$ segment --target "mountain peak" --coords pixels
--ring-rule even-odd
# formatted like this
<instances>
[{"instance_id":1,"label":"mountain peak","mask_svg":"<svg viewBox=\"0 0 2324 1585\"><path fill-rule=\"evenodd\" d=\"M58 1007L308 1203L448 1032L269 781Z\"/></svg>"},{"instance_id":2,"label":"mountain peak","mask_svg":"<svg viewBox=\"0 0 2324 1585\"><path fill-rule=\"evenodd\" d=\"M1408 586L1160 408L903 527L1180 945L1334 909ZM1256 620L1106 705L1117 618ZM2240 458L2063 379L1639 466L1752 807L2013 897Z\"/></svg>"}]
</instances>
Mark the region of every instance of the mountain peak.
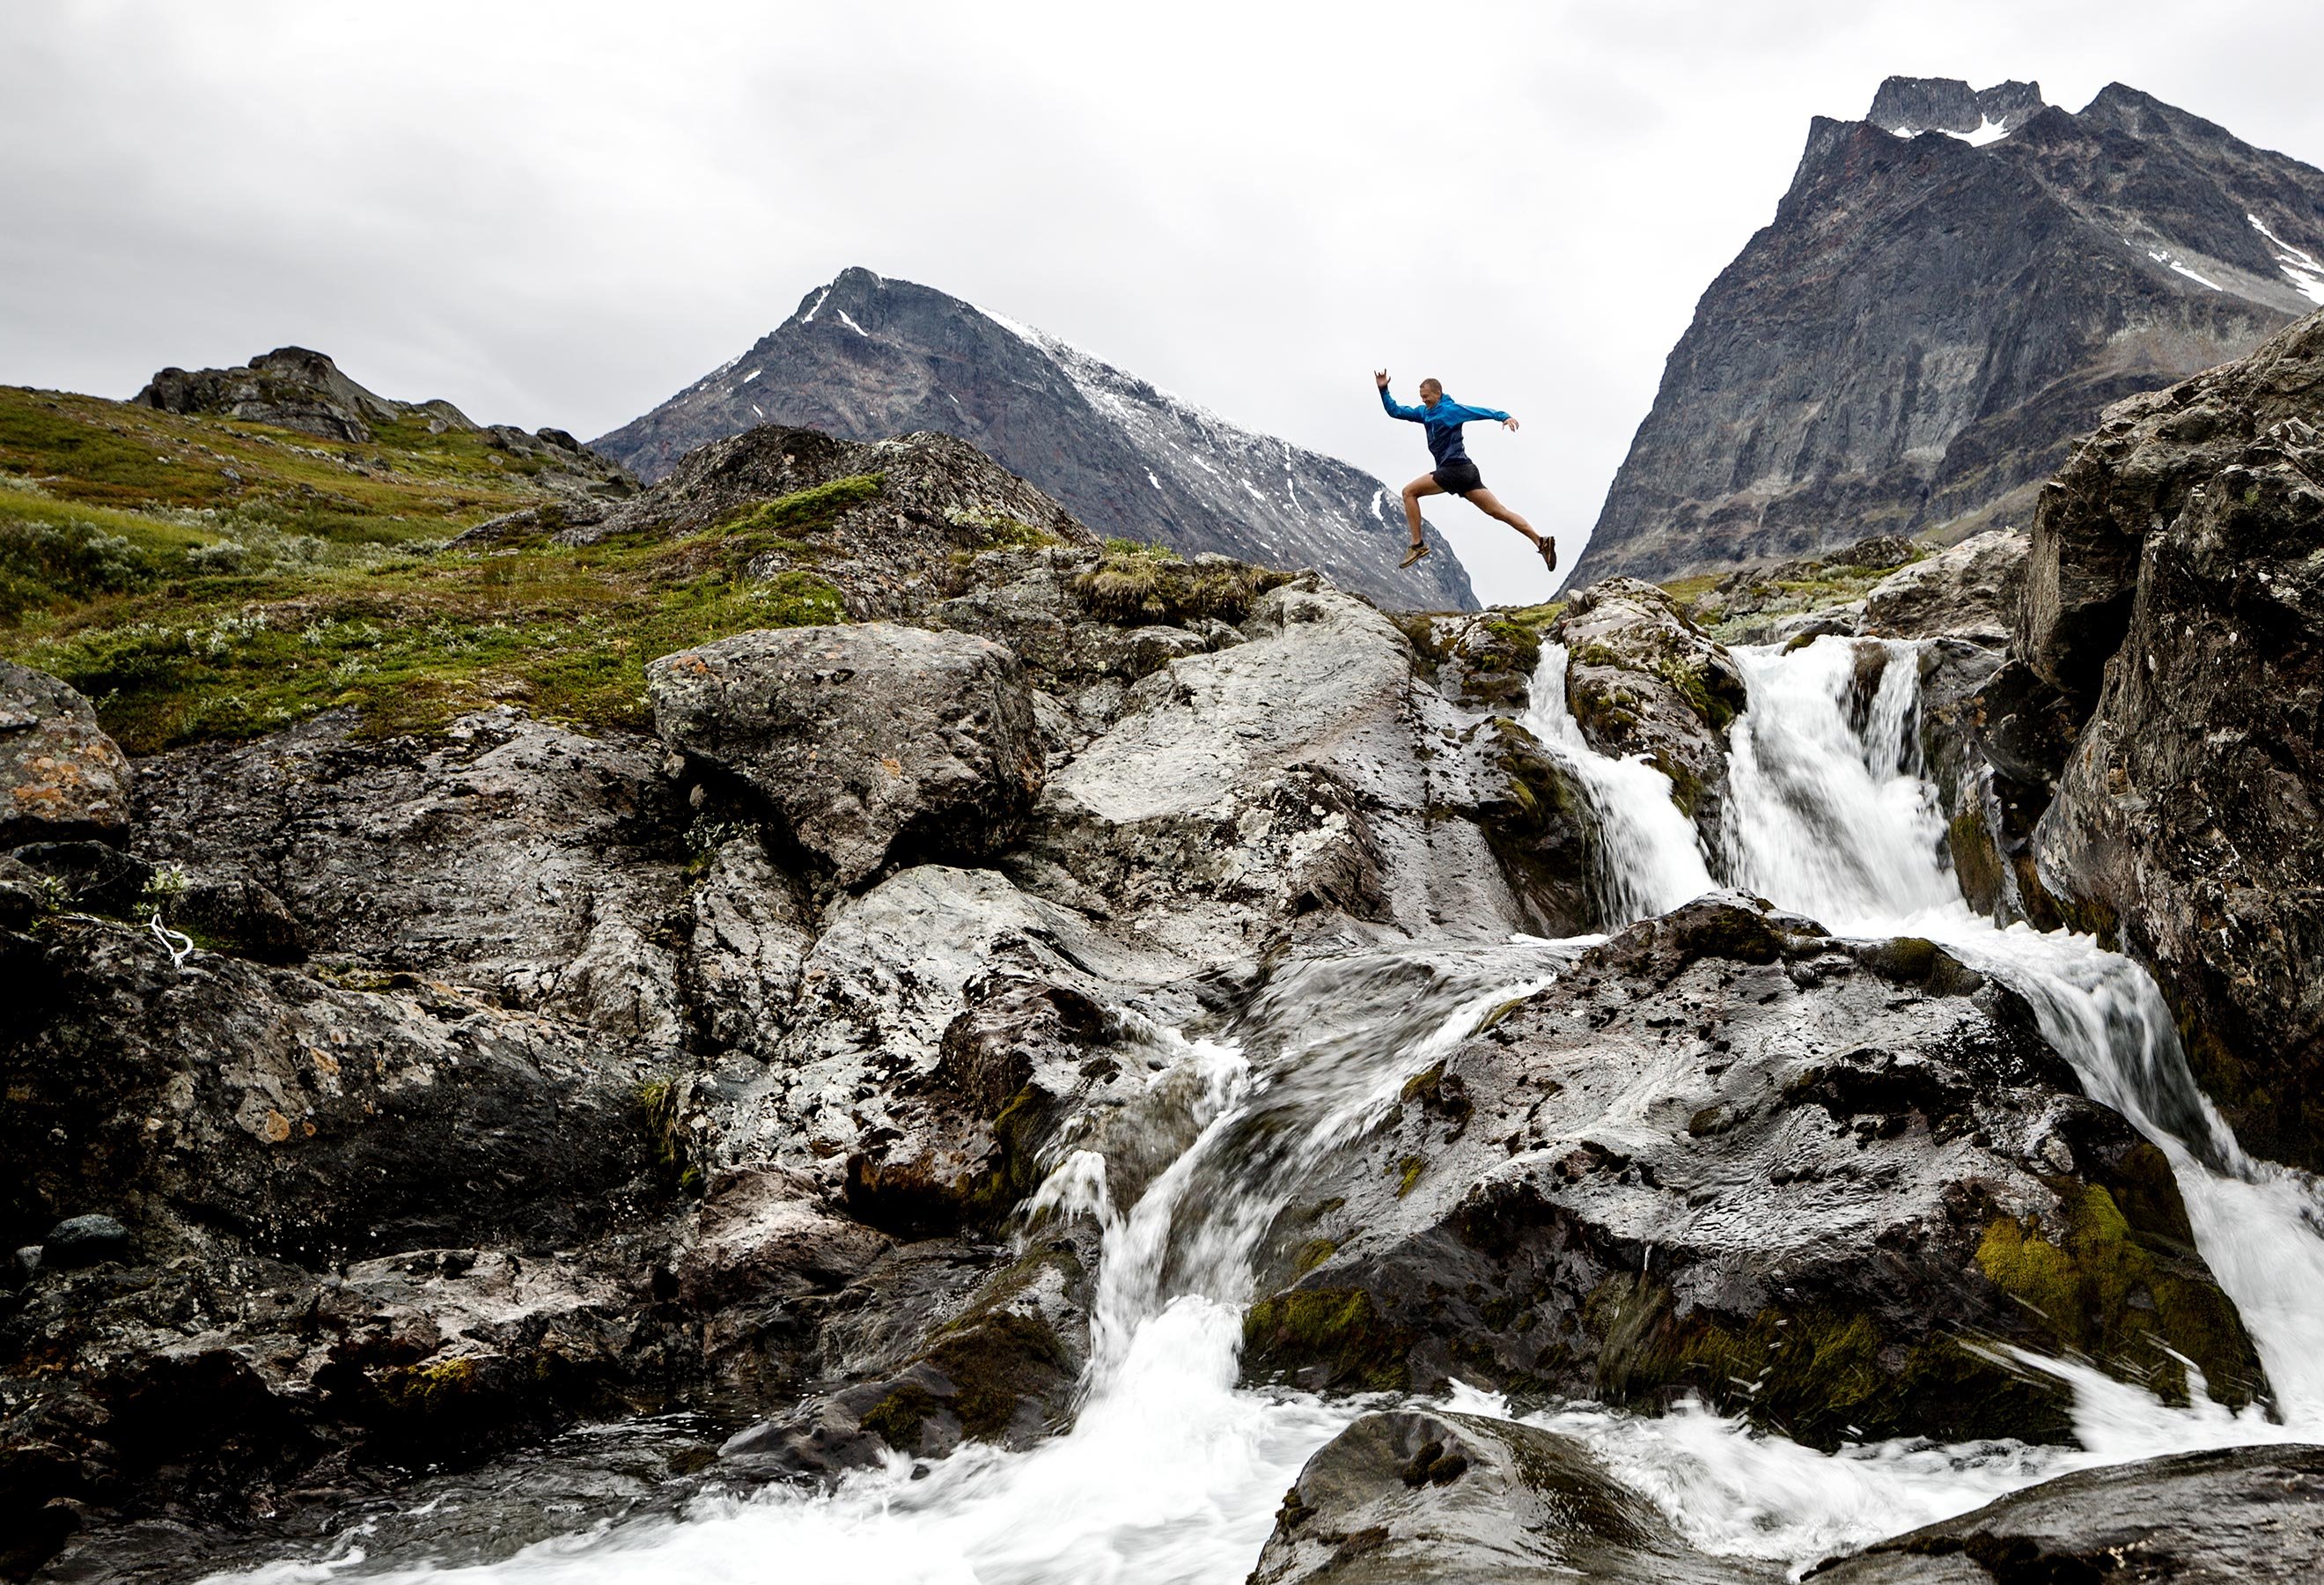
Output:
<instances>
[{"instance_id":1,"label":"mountain peak","mask_svg":"<svg viewBox=\"0 0 2324 1585\"><path fill-rule=\"evenodd\" d=\"M1929 130L1947 133L1976 142L2006 134L2044 108L2038 83L2011 79L1978 91L1961 79L1891 76L1881 83L1866 119L1886 131L1908 137Z\"/></svg>"},{"instance_id":2,"label":"mountain peak","mask_svg":"<svg viewBox=\"0 0 2324 1585\"><path fill-rule=\"evenodd\" d=\"M771 422L808 427L846 440L871 441L925 430L964 439L1051 496L1099 534L1161 542L1187 554L1215 552L1269 566L1317 569L1340 585L1395 608L1470 609L1477 599L1456 557L1441 553L1407 574L1395 570L1405 532L1393 488L1336 459L1247 430L1061 340L934 288L852 266L802 297L794 314L744 353L596 444L650 479L668 474L682 456L705 443Z\"/></svg>"},{"instance_id":3,"label":"mountain peak","mask_svg":"<svg viewBox=\"0 0 2324 1585\"><path fill-rule=\"evenodd\" d=\"M1665 367L1664 385L1613 484L1572 581L1621 574L1660 579L1819 552L1877 532L1951 538L2026 519L2034 495L2109 403L2243 355L2324 299L2324 171L2242 143L2209 121L2116 84L2077 115L2043 103L2036 85L1898 77L1885 81L1865 121L1814 121L1805 154L1773 219L1712 283Z\"/></svg>"}]
</instances>

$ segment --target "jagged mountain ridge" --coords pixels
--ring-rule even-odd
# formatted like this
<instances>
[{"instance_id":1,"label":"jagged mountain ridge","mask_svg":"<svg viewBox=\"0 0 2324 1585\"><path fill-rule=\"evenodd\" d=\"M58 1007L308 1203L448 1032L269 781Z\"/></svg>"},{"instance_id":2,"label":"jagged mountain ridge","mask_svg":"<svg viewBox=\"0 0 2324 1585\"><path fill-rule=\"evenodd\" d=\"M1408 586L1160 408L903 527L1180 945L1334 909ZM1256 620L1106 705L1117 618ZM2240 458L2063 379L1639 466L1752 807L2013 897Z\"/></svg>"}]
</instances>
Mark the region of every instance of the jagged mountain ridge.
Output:
<instances>
[{"instance_id":1,"label":"jagged mountain ridge","mask_svg":"<svg viewBox=\"0 0 2324 1585\"><path fill-rule=\"evenodd\" d=\"M1052 337L930 288L853 268L804 297L792 315L743 354L637 420L591 443L650 480L664 477L687 450L765 422L803 425L858 441L933 429L964 438L1054 496L1097 533L1164 542L1183 552L1214 552L1275 565L1316 568L1341 585L1396 608L1475 609L1477 602L1464 570L1440 536L1437 554L1406 574L1394 568L1403 534L1400 509L1389 486L1341 461L1242 428Z\"/></svg>"},{"instance_id":2,"label":"jagged mountain ridge","mask_svg":"<svg viewBox=\"0 0 2324 1585\"><path fill-rule=\"evenodd\" d=\"M1877 533L1927 532L1942 540L2027 521L2034 494L2110 403L2242 355L2324 300L2324 171L2239 141L2222 127L2116 83L2077 114L2041 103L2037 84L2006 83L1978 92L1950 79L1889 79L1864 121L1814 120L1799 168L1775 216L1706 291L1616 479L1574 576L1577 584L1619 572L1660 579L1819 552Z\"/></svg>"}]
</instances>

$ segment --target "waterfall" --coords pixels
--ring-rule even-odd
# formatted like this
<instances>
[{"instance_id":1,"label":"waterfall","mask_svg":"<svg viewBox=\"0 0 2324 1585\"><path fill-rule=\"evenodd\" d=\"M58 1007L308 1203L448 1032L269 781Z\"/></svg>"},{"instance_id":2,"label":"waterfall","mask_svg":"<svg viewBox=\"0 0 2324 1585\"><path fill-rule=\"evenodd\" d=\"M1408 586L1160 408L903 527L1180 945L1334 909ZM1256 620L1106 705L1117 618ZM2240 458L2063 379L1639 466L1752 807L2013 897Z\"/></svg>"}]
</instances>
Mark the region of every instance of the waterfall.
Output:
<instances>
[{"instance_id":1,"label":"waterfall","mask_svg":"<svg viewBox=\"0 0 2324 1585\"><path fill-rule=\"evenodd\" d=\"M1928 937L2026 996L2048 1043L2074 1066L2090 1096L2119 1112L2170 1159L2201 1253L2238 1309L2267 1370L2283 1423L2324 1434L2324 1197L2310 1176L2248 1157L2193 1080L2161 991L2140 967L2083 935L1997 928L1966 907L1944 867L1942 812L1920 771L1917 742L1919 646L1910 642L1821 639L1790 655L1757 648L1734 651L1748 686L1750 707L1734 726L1726 839L1738 883L1847 935ZM2094 1402L2088 1372L2074 1380L2086 1409Z\"/></svg>"},{"instance_id":2,"label":"waterfall","mask_svg":"<svg viewBox=\"0 0 2324 1585\"><path fill-rule=\"evenodd\" d=\"M1419 942L1287 962L1225 1034L1204 1043L1151 1031L1167 1060L1148 1091L1173 1136L1194 1141L1127 1207L1111 1202L1105 1161L1094 1150L1065 1151L1035 1202L1043 1214L1093 1217L1103 1229L1090 1364L1073 1429L1023 1452L973 1444L924 1465L900 1456L817 1491L790 1487L698 1497L680 1514L602 1525L486 1563L452 1569L396 1553L390 1524L371 1525L321 1559L278 1562L246 1577L271 1585L346 1578L620 1585L678 1578L714 1582L781 1575L949 1584L1240 1581L1258 1554L1282 1493L1314 1451L1351 1421L1358 1405L1237 1385L1240 1325L1259 1240L1318 1160L1373 1126L1408 1080L1467 1037L1493 1006L1550 982L1580 948L1521 939L1497 947ZM2247 1157L2192 1080L2159 992L2137 966L2071 934L1996 929L1962 905L1943 867L1941 811L1918 770L1916 648L1821 640L1791 654L1738 650L1752 703L1734 726L1730 796L1717 864L1741 884L1849 935L1926 935L2025 994L2052 1044L2172 1162L2200 1247L2242 1313L2272 1377L2282 1423L2196 1399L2179 1410L2076 1363L2027 1360L2072 1386L2081 1449L1903 1441L1821 1454L1695 1406L1653 1417L1574 1404L1526 1417L1580 1440L1706 1552L1794 1564L1967 1510L2065 1469L2195 1448L2324 1434L2324 1219L2311 1179ZM1622 919L1666 910L1712 887L1711 857L1652 765L1596 755L1565 709L1563 651L1546 645L1526 724L1585 790ZM1491 1395L1456 1388L1450 1407L1507 1414Z\"/></svg>"},{"instance_id":3,"label":"waterfall","mask_svg":"<svg viewBox=\"0 0 2324 1585\"><path fill-rule=\"evenodd\" d=\"M1789 655L1745 649L1733 652L1748 688L1749 706L1730 730L1730 787L1723 838L1735 883L1834 930L1855 935L1926 933L1916 923L1964 912L1957 889L1938 864L1945 824L1932 789L1919 774L1917 653L1911 644L1819 642ZM1862 674L1875 665L1877 678L1868 685Z\"/></svg>"},{"instance_id":4,"label":"waterfall","mask_svg":"<svg viewBox=\"0 0 2324 1585\"><path fill-rule=\"evenodd\" d=\"M1575 779L1590 809L1600 853L1599 869L1606 923L1613 928L1669 911L1715 888L1694 824L1673 802L1670 779L1641 756L1614 758L1600 755L1588 745L1566 700L1567 653L1561 644L1545 644L1521 723Z\"/></svg>"}]
</instances>

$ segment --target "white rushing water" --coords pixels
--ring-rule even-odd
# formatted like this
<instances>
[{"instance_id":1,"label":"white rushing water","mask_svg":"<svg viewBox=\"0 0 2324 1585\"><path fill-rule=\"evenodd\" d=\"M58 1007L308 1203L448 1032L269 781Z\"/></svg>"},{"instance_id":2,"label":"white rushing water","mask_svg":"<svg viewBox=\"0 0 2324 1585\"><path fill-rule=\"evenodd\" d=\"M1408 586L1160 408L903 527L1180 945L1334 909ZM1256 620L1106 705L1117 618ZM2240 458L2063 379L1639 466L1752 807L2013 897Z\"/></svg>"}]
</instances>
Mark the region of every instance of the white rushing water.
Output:
<instances>
[{"instance_id":1,"label":"white rushing water","mask_svg":"<svg viewBox=\"0 0 2324 1585\"><path fill-rule=\"evenodd\" d=\"M2120 1112L2170 1158L2200 1250L2242 1315L2268 1373L2284 1425L2324 1436L2324 1200L2310 1176L2250 1158L2191 1079L2170 1011L2151 977L2132 961L2072 932L1997 928L1968 909L1941 862L1944 819L1921 771L1917 743L1918 645L1825 638L1787 656L1763 650L1737 651L1753 701L1733 732L1728 836L1737 883L1848 935L1925 935L2026 996L2050 1043L2075 1067L2089 1094ZM2173 1424L2197 1446L2210 1436L2204 1406L2134 1432L2120 1423L2122 1400L2093 1387L2088 1372L2073 1378L2087 1414L2103 1398L2114 1429L2100 1440L2169 1441ZM1858 682L1858 668L1877 654L1885 662L1869 689ZM2253 1435L2273 1434L2248 1414Z\"/></svg>"},{"instance_id":2,"label":"white rushing water","mask_svg":"<svg viewBox=\"0 0 2324 1585\"><path fill-rule=\"evenodd\" d=\"M1608 757L1592 751L1571 711L1566 699L1567 653L1562 644L1545 644L1521 723L1572 773L1582 788L1595 825L1607 895L1600 900L1606 921L1614 927L1665 913L1711 889L1714 885L1693 822L1673 803L1671 780L1642 756Z\"/></svg>"},{"instance_id":3,"label":"white rushing water","mask_svg":"<svg viewBox=\"0 0 2324 1585\"><path fill-rule=\"evenodd\" d=\"M1152 1103L1195 1141L1127 1207L1111 1203L1103 1158L1085 1150L1061 1159L1036 1201L1047 1214L1093 1216L1104 1228L1090 1367L1072 1431L1023 1453L973 1445L919 1467L902 1457L820 1490L783 1488L699 1498L680 1516L602 1526L471 1568L366 1562L359 1542L324 1560L277 1563L245 1578L282 1583L348 1577L572 1585L840 1577L875 1582L1231 1582L1251 1569L1282 1493L1311 1453L1369 1405L1237 1386L1237 1356L1255 1246L1314 1163L1378 1120L1404 1084L1469 1034L1490 1007L1552 980L1580 945L1518 940L1501 946L1429 944L1296 962L1284 968L1225 1043L1188 1043L1157 1031L1176 1058L1153 1081ZM1997 929L1963 905L1941 861L1942 820L1916 759L1917 651L1890 644L1876 684L1857 682L1869 648L1827 638L1788 655L1738 650L1753 702L1733 730L1731 792L1719 867L1741 885L1847 935L1926 935L2025 994L2052 1043L2172 1161L2200 1247L2253 1333L2277 1394L2281 1422L2197 1399L2181 1409L2074 1363L2027 1360L2072 1386L2081 1449L1897 1442L1822 1454L1697 1407L1650 1418L1581 1404L1526 1418L1584 1441L1615 1476L1656 1503L1705 1551L1804 1566L1829 1553L1946 1516L2064 1470L2200 1447L2324 1435L2324 1219L2311 1179L2247 1158L2190 1078L2167 1008L2143 970L2082 937ZM1619 883L1605 902L1618 920L1665 911L1712 887L1712 859L1651 765L1595 755L1563 707L1564 654L1547 647L1526 724L1578 776ZM1458 1388L1451 1407L1506 1414L1490 1395Z\"/></svg>"}]
</instances>

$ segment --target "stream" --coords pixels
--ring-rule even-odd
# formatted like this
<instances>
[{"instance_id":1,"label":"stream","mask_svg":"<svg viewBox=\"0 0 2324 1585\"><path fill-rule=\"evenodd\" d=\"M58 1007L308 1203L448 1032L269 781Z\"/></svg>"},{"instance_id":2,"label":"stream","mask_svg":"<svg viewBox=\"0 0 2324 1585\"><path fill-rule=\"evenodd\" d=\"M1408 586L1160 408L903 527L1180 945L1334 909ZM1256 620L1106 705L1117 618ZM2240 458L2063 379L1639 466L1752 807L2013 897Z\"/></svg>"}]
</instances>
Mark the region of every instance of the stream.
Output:
<instances>
[{"instance_id":1,"label":"stream","mask_svg":"<svg viewBox=\"0 0 2324 1585\"><path fill-rule=\"evenodd\" d=\"M1064 1154L1034 1202L1037 1212L1093 1218L1104 1229L1091 1359L1073 1430L1024 1452L970 1444L943 1460L893 1460L819 1490L788 1487L692 1496L677 1510L598 1523L484 1563L415 1561L389 1522L351 1531L328 1555L217 1578L283 1584L335 1579L597 1585L806 1578L991 1585L1242 1580L1257 1558L1281 1497L1310 1454L1366 1409L1395 1403L1238 1386L1238 1354L1258 1242L1318 1162L1379 1121L1406 1080L1453 1049L1495 1006L1548 984L1592 941L1523 939L1411 944L1287 963L1229 1030L1204 1042L1151 1030L1171 1058L1153 1093L1193 1144L1128 1204L1115 1204L1095 1153ZM2068 1470L2203 1447L2324 1438L2324 1209L2313 1179L2247 1156L2190 1077L2167 1007L2143 969L2082 936L1997 928L1969 911L1941 862L1943 818L1918 763L1916 646L1895 642L1871 699L1851 693L1860 641L1821 639L1794 653L1738 649L1751 705L1732 728L1731 794L1719 851L1708 852L1653 766L1595 755L1564 708L1564 653L1545 647L1525 724L1577 777L1597 819L1611 918L1644 918L1731 883L1847 936L1926 936L2021 992L2092 1095L2119 1111L2170 1157L2201 1251L2241 1312L2277 1394L2273 1410L2230 1411L2201 1395L2180 1408L2072 1362L2023 1358L2071 1386L2080 1448L1893 1441L1821 1453L1697 1406L1651 1416L1572 1404L1525 1417L1586 1441L1614 1476L1653 1501L1702 1550L1805 1568L1827 1554L1980 1506L2003 1493ZM1432 1405L1506 1415L1493 1395L1459 1387Z\"/></svg>"}]
</instances>

